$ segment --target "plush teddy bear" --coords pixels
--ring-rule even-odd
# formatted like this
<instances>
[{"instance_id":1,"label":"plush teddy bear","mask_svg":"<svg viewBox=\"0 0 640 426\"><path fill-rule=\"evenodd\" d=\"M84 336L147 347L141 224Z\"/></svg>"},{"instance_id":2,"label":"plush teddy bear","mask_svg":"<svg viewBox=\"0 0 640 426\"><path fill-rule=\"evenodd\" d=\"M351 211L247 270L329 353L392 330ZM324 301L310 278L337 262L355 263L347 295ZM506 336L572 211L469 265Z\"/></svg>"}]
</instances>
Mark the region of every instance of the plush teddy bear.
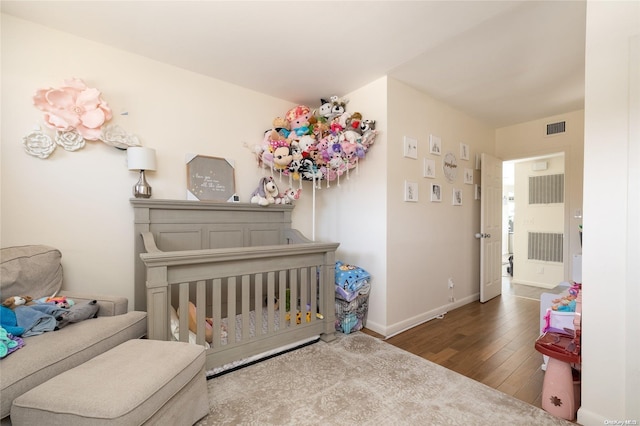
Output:
<instances>
[{"instance_id":1,"label":"plush teddy bear","mask_svg":"<svg viewBox=\"0 0 640 426\"><path fill-rule=\"evenodd\" d=\"M250 202L263 206L267 206L270 204L274 204L276 198L279 194L278 189L273 177L265 177L261 178L258 186L251 195Z\"/></svg>"},{"instance_id":2,"label":"plush teddy bear","mask_svg":"<svg viewBox=\"0 0 640 426\"><path fill-rule=\"evenodd\" d=\"M284 118L280 117L276 117L273 121L273 129L278 133L285 138L289 136L290 130L289 123Z\"/></svg>"},{"instance_id":3,"label":"plush teddy bear","mask_svg":"<svg viewBox=\"0 0 640 426\"><path fill-rule=\"evenodd\" d=\"M60 329L69 324L78 322L97 317L98 312L100 307L95 299L84 303L77 303L71 306L68 311L56 317L57 324L56 329Z\"/></svg>"},{"instance_id":4,"label":"plush teddy bear","mask_svg":"<svg viewBox=\"0 0 640 426\"><path fill-rule=\"evenodd\" d=\"M8 307L8 308L13 310L15 307L25 305L32 305L33 303L32 299L33 300L31 296L13 296L15 297L10 297L6 299L5 300L2 304L3 306Z\"/></svg>"}]
</instances>

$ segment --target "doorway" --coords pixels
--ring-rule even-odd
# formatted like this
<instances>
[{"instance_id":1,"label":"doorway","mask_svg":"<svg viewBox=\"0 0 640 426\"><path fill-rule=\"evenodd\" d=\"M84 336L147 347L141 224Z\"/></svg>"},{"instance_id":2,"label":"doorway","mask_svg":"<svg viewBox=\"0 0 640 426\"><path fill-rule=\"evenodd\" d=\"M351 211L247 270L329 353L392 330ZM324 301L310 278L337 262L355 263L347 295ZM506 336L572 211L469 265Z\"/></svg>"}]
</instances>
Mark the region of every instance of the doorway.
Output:
<instances>
[{"instance_id":1,"label":"doorway","mask_svg":"<svg viewBox=\"0 0 640 426\"><path fill-rule=\"evenodd\" d=\"M503 200L502 239L503 243L502 266L503 277L509 280L511 284L538 287L547 289L556 287L566 276L567 231L565 221L565 200L564 193L565 157L564 152L537 157L533 157L507 161L503 162Z\"/></svg>"}]
</instances>

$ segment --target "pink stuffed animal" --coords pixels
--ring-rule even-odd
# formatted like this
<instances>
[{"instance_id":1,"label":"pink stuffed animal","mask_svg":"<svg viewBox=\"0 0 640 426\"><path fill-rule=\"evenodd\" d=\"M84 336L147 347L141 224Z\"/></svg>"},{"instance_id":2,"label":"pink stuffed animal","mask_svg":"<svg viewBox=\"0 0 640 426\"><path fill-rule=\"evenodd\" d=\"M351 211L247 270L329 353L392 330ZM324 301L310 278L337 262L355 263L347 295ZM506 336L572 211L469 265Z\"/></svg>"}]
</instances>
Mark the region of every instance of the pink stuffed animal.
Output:
<instances>
[{"instance_id":1,"label":"pink stuffed animal","mask_svg":"<svg viewBox=\"0 0 640 426\"><path fill-rule=\"evenodd\" d=\"M286 114L285 117L289 125L291 130L291 134L295 136L301 136L309 132L309 120L312 115L312 113L309 107L303 105L299 105L289 110Z\"/></svg>"}]
</instances>

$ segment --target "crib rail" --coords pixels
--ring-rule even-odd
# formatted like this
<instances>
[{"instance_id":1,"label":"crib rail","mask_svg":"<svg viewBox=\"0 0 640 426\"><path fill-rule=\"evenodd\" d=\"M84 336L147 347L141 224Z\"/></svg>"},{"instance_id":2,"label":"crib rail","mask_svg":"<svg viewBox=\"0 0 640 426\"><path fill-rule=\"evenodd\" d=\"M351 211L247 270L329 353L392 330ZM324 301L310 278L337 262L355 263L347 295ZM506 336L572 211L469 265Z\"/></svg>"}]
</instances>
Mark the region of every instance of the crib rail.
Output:
<instances>
[{"instance_id":1,"label":"crib rail","mask_svg":"<svg viewBox=\"0 0 640 426\"><path fill-rule=\"evenodd\" d=\"M146 268L148 339L170 340L170 314L172 305L176 310L179 318L179 341L189 341L189 302L195 306L196 343L210 346L207 357L207 368L213 368L316 335L327 341L334 339L335 325L334 272L336 250L339 244L309 242L264 246L163 252L156 248L152 233L144 233L143 238L147 253L139 254ZM287 242L302 241L292 233ZM249 328L255 324L253 334ZM209 328L207 320L213 323Z\"/></svg>"}]
</instances>

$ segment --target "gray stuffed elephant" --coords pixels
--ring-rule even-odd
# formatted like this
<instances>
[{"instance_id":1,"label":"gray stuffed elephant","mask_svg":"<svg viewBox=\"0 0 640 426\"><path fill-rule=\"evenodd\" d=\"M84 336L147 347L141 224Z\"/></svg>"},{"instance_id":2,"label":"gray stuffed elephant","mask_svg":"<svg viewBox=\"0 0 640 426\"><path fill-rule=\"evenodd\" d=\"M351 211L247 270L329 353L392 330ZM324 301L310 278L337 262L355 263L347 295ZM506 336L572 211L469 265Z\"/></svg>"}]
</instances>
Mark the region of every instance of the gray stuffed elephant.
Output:
<instances>
[{"instance_id":1,"label":"gray stuffed elephant","mask_svg":"<svg viewBox=\"0 0 640 426\"><path fill-rule=\"evenodd\" d=\"M69 324L78 322L97 317L97 314L100 306L98 305L96 300L92 300L84 303L77 303L71 306L68 311L56 317L57 323L56 329L60 329Z\"/></svg>"}]
</instances>

